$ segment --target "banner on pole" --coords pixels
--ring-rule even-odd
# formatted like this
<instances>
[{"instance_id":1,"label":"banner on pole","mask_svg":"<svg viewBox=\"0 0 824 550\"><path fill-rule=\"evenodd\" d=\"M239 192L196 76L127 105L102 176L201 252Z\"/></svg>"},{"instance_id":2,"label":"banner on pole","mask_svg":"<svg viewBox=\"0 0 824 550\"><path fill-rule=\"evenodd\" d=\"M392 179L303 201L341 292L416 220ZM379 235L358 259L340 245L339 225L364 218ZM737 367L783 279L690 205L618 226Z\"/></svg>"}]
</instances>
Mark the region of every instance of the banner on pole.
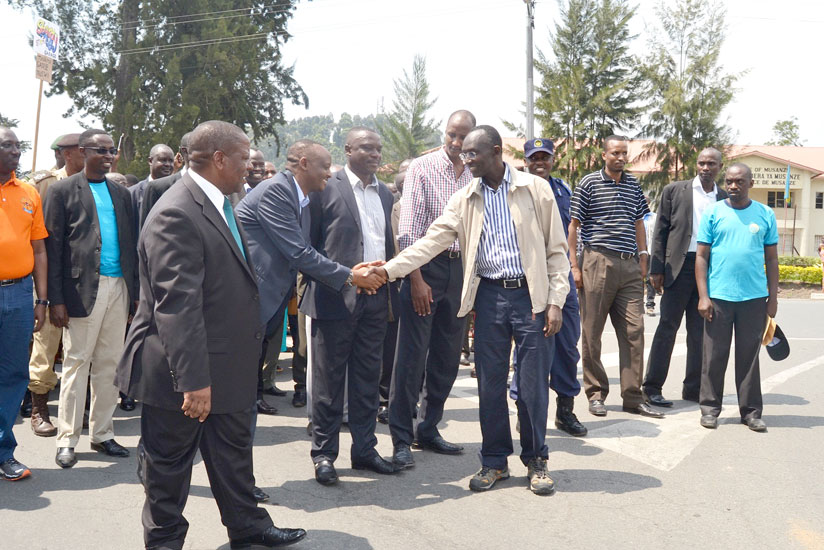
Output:
<instances>
[{"instance_id":1,"label":"banner on pole","mask_svg":"<svg viewBox=\"0 0 824 550\"><path fill-rule=\"evenodd\" d=\"M33 43L33 47L36 54L47 57L55 61L58 60L60 41L60 30L58 25L47 20L41 17L37 17L35 24L35 30Z\"/></svg>"},{"instance_id":2,"label":"banner on pole","mask_svg":"<svg viewBox=\"0 0 824 550\"><path fill-rule=\"evenodd\" d=\"M53 62L55 61L52 58L37 54L36 59L36 78L50 84L52 83Z\"/></svg>"},{"instance_id":3,"label":"banner on pole","mask_svg":"<svg viewBox=\"0 0 824 550\"><path fill-rule=\"evenodd\" d=\"M791 165L788 163L787 168L785 186L785 192L784 196L786 205L790 207L791 196L790 192L791 174Z\"/></svg>"}]
</instances>

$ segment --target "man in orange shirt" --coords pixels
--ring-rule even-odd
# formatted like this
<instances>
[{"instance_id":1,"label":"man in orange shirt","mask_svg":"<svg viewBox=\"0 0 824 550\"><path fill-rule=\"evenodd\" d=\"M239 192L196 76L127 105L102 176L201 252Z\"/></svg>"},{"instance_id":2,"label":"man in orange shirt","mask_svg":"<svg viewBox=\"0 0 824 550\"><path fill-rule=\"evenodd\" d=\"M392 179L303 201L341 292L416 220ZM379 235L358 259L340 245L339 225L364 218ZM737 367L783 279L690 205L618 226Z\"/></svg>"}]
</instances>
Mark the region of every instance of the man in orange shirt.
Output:
<instances>
[{"instance_id":1,"label":"man in orange shirt","mask_svg":"<svg viewBox=\"0 0 824 550\"><path fill-rule=\"evenodd\" d=\"M20 156L20 144L15 134L7 128L0 126L0 478L13 481L29 477L31 471L14 458L14 450L17 444L12 431L18 408L28 384L28 346L33 330L37 332L44 323L47 304L47 258L44 240L47 236L39 195L33 187L17 179L15 175ZM32 273L39 298L32 310L33 288Z\"/></svg>"}]
</instances>

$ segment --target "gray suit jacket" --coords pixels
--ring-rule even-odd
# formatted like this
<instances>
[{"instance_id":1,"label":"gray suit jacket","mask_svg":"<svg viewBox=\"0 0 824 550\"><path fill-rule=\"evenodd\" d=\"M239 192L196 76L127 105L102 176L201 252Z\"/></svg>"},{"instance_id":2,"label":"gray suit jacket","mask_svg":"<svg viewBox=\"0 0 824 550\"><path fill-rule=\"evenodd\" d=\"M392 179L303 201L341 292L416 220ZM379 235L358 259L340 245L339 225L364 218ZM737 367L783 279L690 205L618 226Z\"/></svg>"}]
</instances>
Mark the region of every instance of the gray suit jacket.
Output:
<instances>
[{"instance_id":1,"label":"gray suit jacket","mask_svg":"<svg viewBox=\"0 0 824 550\"><path fill-rule=\"evenodd\" d=\"M351 267L363 261L363 235L355 196L344 169L330 177L324 192L312 193L309 207L311 212L311 237L313 246L322 254L335 262ZM347 286L341 290L334 290L312 279L300 305L301 311L314 319L337 320L348 319L354 311L357 297L356 288ZM394 201L392 194L386 186L379 182L378 190L385 216L385 253L387 261L395 255L394 235L392 231L391 214ZM389 283L388 321L392 312L398 312L398 282Z\"/></svg>"},{"instance_id":2,"label":"gray suit jacket","mask_svg":"<svg viewBox=\"0 0 824 550\"><path fill-rule=\"evenodd\" d=\"M180 410L183 392L211 386L212 414L239 412L250 408L255 403L258 364L262 340L262 326L259 319L259 298L252 266L243 256L222 216L190 176L186 175L163 195L147 217L138 245L140 273L140 304L127 336L124 353L118 366L116 384L123 392L152 406L172 410Z\"/></svg>"},{"instance_id":3,"label":"gray suit jacket","mask_svg":"<svg viewBox=\"0 0 824 550\"><path fill-rule=\"evenodd\" d=\"M312 247L309 240L310 213L307 206L303 213L303 227L301 227L301 216L294 176L288 171L284 171L267 180L260 183L241 200L235 211L248 237L249 251L254 264L261 296L261 322L266 323L276 314L276 310L295 286L298 270L337 291L343 287L351 270L325 257Z\"/></svg>"},{"instance_id":4,"label":"gray suit jacket","mask_svg":"<svg viewBox=\"0 0 824 550\"><path fill-rule=\"evenodd\" d=\"M693 180L672 182L663 189L652 240L650 274L664 274L664 287L669 287L677 277L683 265L689 246L693 232L697 232L699 228L693 228L693 195L692 186ZM719 186L717 194L717 200L723 200L729 195Z\"/></svg>"},{"instance_id":5,"label":"gray suit jacket","mask_svg":"<svg viewBox=\"0 0 824 550\"><path fill-rule=\"evenodd\" d=\"M85 173L80 172L50 185L44 199L44 217L49 236L46 241L48 256L48 296L53 305L64 304L70 317L87 317L91 312L97 298L101 250L101 236L96 204ZM136 243L133 214L129 193L125 187L106 181L115 212L120 253L120 265L129 293L130 303L138 299Z\"/></svg>"}]
</instances>

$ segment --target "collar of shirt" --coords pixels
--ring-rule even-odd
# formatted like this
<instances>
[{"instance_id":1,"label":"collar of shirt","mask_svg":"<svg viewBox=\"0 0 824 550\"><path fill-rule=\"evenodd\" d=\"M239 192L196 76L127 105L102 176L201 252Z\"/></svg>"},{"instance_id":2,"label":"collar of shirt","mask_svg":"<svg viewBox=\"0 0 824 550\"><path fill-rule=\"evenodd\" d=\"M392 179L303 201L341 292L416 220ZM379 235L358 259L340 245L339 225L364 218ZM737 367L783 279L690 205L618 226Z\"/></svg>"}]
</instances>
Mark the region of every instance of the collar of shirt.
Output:
<instances>
[{"instance_id":1,"label":"collar of shirt","mask_svg":"<svg viewBox=\"0 0 824 550\"><path fill-rule=\"evenodd\" d=\"M693 180L692 185L693 189L700 190L704 195L715 197L717 194L717 185L713 183L713 190L709 192L704 191L703 187L700 180L697 175Z\"/></svg>"},{"instance_id":2,"label":"collar of shirt","mask_svg":"<svg viewBox=\"0 0 824 550\"><path fill-rule=\"evenodd\" d=\"M217 187L193 170L189 170L188 174L204 192L209 200L215 207L220 215L228 225L223 208L225 196L222 193Z\"/></svg>"},{"instance_id":3,"label":"collar of shirt","mask_svg":"<svg viewBox=\"0 0 824 550\"><path fill-rule=\"evenodd\" d=\"M0 182L0 187L7 185L5 184L10 184L19 186L22 182L16 178L16 172L12 171L9 179L1 183Z\"/></svg>"},{"instance_id":4,"label":"collar of shirt","mask_svg":"<svg viewBox=\"0 0 824 550\"><path fill-rule=\"evenodd\" d=\"M296 178L292 177L293 182L297 193L298 201L301 211L309 204L310 200L304 193L301 188Z\"/></svg>"},{"instance_id":5,"label":"collar of shirt","mask_svg":"<svg viewBox=\"0 0 824 550\"><path fill-rule=\"evenodd\" d=\"M188 167L184 166L183 166L180 171L180 175L182 176L186 174L188 171L189 170Z\"/></svg>"},{"instance_id":6,"label":"collar of shirt","mask_svg":"<svg viewBox=\"0 0 824 550\"><path fill-rule=\"evenodd\" d=\"M485 190L494 193L503 188L508 190L511 179L510 168L508 163L504 163L505 167L505 172L501 184L497 190L493 190L486 182L486 178L481 178L481 184Z\"/></svg>"},{"instance_id":7,"label":"collar of shirt","mask_svg":"<svg viewBox=\"0 0 824 550\"><path fill-rule=\"evenodd\" d=\"M377 178L373 173L372 180L369 184L364 184L354 172L349 168L348 163L344 168L350 183L354 189L359 182L364 189L373 186L377 189Z\"/></svg>"},{"instance_id":8,"label":"collar of shirt","mask_svg":"<svg viewBox=\"0 0 824 550\"><path fill-rule=\"evenodd\" d=\"M610 177L603 168L600 171L601 177L604 182L623 183L627 183L627 175L626 170L622 171L621 176L619 182L615 182L615 180Z\"/></svg>"}]
</instances>

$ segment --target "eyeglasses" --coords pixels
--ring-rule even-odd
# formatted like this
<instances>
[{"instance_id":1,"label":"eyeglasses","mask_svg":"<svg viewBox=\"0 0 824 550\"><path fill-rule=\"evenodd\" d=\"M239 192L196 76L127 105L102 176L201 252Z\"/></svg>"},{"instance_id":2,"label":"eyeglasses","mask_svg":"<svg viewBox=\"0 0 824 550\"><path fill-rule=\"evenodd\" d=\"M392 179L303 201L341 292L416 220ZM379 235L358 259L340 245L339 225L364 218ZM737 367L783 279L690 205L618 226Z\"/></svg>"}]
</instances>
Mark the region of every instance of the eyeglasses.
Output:
<instances>
[{"instance_id":1,"label":"eyeglasses","mask_svg":"<svg viewBox=\"0 0 824 550\"><path fill-rule=\"evenodd\" d=\"M463 152L459 154L460 159L464 162L468 160L474 160L477 156L477 152L475 151L466 151L468 152Z\"/></svg>"},{"instance_id":2,"label":"eyeglasses","mask_svg":"<svg viewBox=\"0 0 824 550\"><path fill-rule=\"evenodd\" d=\"M81 147L85 150L95 152L100 155L104 155L109 154L113 156L117 155L118 149L115 147L110 148L100 147Z\"/></svg>"}]
</instances>

